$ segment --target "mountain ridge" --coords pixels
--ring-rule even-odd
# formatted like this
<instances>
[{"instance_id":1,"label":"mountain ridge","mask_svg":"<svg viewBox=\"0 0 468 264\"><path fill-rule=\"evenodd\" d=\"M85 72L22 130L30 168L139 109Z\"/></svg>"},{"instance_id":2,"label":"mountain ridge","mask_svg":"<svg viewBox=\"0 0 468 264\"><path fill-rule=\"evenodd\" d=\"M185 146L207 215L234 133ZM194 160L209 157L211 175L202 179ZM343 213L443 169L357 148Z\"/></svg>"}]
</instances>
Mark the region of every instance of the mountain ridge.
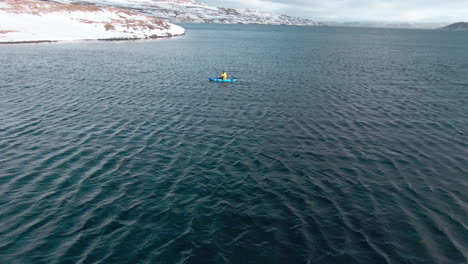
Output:
<instances>
[{"instance_id":1,"label":"mountain ridge","mask_svg":"<svg viewBox=\"0 0 468 264\"><path fill-rule=\"evenodd\" d=\"M321 26L326 26L323 23L304 18L295 17L286 15L281 15L250 9L241 9L222 7L214 7L191 0L119 0L115 1L109 0L104 0L100 1L94 0L84 0L80 1L70 0L56 0L56 2L67 3L75 3L102 6L113 6L143 13L172 22L205 23L240 24L258 24L281 25Z\"/></svg>"},{"instance_id":2,"label":"mountain ridge","mask_svg":"<svg viewBox=\"0 0 468 264\"><path fill-rule=\"evenodd\" d=\"M354 27L377 28L401 29L437 29L447 25L447 23L439 22L416 22L394 21L357 21L335 22L337 21L328 22L326 21L325 23L331 26L348 27Z\"/></svg>"},{"instance_id":3,"label":"mountain ridge","mask_svg":"<svg viewBox=\"0 0 468 264\"><path fill-rule=\"evenodd\" d=\"M458 23L454 23L441 28L440 28L441 30L456 31L468 31L468 22L456 22Z\"/></svg>"}]
</instances>

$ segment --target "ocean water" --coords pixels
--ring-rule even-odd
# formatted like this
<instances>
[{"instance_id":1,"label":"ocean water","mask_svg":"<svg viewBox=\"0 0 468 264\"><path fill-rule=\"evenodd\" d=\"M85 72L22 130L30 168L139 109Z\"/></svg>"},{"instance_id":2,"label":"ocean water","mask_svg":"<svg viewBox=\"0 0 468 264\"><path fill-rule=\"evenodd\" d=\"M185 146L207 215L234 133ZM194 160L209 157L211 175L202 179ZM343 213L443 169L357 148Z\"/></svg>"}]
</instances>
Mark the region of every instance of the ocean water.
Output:
<instances>
[{"instance_id":1,"label":"ocean water","mask_svg":"<svg viewBox=\"0 0 468 264\"><path fill-rule=\"evenodd\" d=\"M143 41L1 45L0 53L0 263L382 263L466 263L468 255L468 34L457 32L352 28L185 24L187 35L178 38ZM223 71L240 80L234 84L211 83L207 80Z\"/></svg>"}]
</instances>

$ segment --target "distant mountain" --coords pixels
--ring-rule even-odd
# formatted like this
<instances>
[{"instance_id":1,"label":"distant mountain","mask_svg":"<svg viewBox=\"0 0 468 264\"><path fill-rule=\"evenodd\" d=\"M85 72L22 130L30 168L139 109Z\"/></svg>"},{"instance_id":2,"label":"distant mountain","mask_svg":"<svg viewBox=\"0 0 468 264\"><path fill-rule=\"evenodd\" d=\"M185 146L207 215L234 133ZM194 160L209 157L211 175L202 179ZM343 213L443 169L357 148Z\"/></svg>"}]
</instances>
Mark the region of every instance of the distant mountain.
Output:
<instances>
[{"instance_id":1,"label":"distant mountain","mask_svg":"<svg viewBox=\"0 0 468 264\"><path fill-rule=\"evenodd\" d=\"M376 21L352 21L350 22L327 22L325 23L331 26L355 27L359 27L382 28L386 28L407 29L436 29L442 27L448 23L434 22L400 22L394 21L396 22Z\"/></svg>"},{"instance_id":2,"label":"distant mountain","mask_svg":"<svg viewBox=\"0 0 468 264\"><path fill-rule=\"evenodd\" d=\"M210 23L237 24L261 24L284 25L299 25L322 26L325 24L307 19L283 15L274 14L250 9L237 9L221 7L213 7L191 0L83 0L79 1L73 0L56 0L56 2L69 3L75 3L100 6L109 6L122 8L143 13L172 22Z\"/></svg>"},{"instance_id":3,"label":"distant mountain","mask_svg":"<svg viewBox=\"0 0 468 264\"><path fill-rule=\"evenodd\" d=\"M441 30L459 31L468 31L468 22L460 22L452 24L451 24L445 27L441 28Z\"/></svg>"}]
</instances>

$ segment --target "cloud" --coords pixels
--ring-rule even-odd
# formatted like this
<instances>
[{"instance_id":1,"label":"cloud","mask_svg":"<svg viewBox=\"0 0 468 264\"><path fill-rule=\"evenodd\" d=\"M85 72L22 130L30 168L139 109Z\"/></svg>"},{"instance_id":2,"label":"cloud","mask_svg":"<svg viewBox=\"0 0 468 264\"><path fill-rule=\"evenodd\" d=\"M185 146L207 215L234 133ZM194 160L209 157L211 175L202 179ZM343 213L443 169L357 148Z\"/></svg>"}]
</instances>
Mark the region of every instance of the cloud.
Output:
<instances>
[{"instance_id":1,"label":"cloud","mask_svg":"<svg viewBox=\"0 0 468 264\"><path fill-rule=\"evenodd\" d=\"M420 22L435 22L468 21L468 0L448 0L444 1L436 0L199 0L208 4L218 6L238 8L251 8L271 12L304 17L314 19L333 21L397 21Z\"/></svg>"}]
</instances>

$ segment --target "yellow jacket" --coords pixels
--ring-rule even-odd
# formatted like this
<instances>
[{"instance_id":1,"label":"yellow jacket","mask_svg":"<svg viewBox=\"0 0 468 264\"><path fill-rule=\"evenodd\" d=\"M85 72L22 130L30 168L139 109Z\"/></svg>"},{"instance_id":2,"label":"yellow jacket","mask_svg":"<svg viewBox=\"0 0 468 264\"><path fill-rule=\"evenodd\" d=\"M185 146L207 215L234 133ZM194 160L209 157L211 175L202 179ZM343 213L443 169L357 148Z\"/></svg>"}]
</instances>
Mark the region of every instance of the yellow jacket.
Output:
<instances>
[{"instance_id":1,"label":"yellow jacket","mask_svg":"<svg viewBox=\"0 0 468 264\"><path fill-rule=\"evenodd\" d=\"M223 80L225 80L229 77L227 77L227 74L228 73L224 72L221 74L220 75Z\"/></svg>"}]
</instances>

